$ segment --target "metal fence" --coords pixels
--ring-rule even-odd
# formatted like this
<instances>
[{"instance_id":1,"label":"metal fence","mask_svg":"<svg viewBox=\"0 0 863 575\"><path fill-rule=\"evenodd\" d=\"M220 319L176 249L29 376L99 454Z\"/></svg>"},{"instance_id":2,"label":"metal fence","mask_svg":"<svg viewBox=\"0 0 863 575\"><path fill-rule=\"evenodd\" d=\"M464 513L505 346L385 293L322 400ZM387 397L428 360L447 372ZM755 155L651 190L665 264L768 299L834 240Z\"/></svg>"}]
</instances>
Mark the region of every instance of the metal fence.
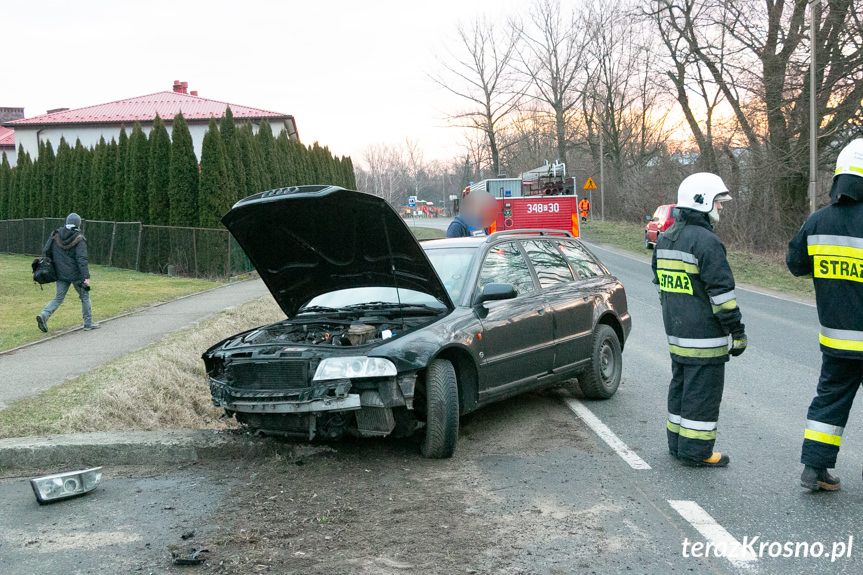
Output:
<instances>
[{"instance_id":1,"label":"metal fence","mask_svg":"<svg viewBox=\"0 0 863 575\"><path fill-rule=\"evenodd\" d=\"M166 274L171 266L174 275L211 278L231 276L250 272L253 268L242 250L227 230L202 228L143 225L139 222L82 221L81 229L86 237L90 263L135 270L140 272ZM32 218L13 220L0 220L0 252L39 256L52 231L64 225L64 218Z\"/></svg>"}]
</instances>

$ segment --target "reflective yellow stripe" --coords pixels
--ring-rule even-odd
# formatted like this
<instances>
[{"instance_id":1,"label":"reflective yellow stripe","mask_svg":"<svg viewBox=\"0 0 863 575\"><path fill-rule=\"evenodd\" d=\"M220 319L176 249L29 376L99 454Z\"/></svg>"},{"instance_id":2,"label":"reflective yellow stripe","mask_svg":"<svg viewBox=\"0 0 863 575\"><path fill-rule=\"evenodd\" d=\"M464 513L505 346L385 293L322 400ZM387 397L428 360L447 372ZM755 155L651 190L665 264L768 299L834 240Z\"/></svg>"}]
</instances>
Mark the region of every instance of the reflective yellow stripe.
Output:
<instances>
[{"instance_id":1,"label":"reflective yellow stripe","mask_svg":"<svg viewBox=\"0 0 863 575\"><path fill-rule=\"evenodd\" d=\"M818 278L846 280L859 282L863 282L863 260L855 258L851 258L840 256L813 256L813 263L814 277ZM853 248L843 248L846 249L855 249Z\"/></svg>"},{"instance_id":2,"label":"reflective yellow stripe","mask_svg":"<svg viewBox=\"0 0 863 575\"><path fill-rule=\"evenodd\" d=\"M699 266L679 260L661 259L657 259L657 269L678 270L694 274L699 274Z\"/></svg>"},{"instance_id":3,"label":"reflective yellow stripe","mask_svg":"<svg viewBox=\"0 0 863 575\"><path fill-rule=\"evenodd\" d=\"M708 431L701 431L693 430L681 427L679 431L680 436L691 439L706 440L711 440L715 439L717 434L716 430Z\"/></svg>"},{"instance_id":4,"label":"reflective yellow stripe","mask_svg":"<svg viewBox=\"0 0 863 575\"><path fill-rule=\"evenodd\" d=\"M714 314L722 310L732 310L738 307L736 300L737 299L733 299L720 305L712 305L712 310Z\"/></svg>"},{"instance_id":5,"label":"reflective yellow stripe","mask_svg":"<svg viewBox=\"0 0 863 575\"><path fill-rule=\"evenodd\" d=\"M674 345L669 346L671 353L682 357L705 358L721 357L727 355L728 351L727 345L725 346L714 348L687 348Z\"/></svg>"},{"instance_id":6,"label":"reflective yellow stripe","mask_svg":"<svg viewBox=\"0 0 863 575\"><path fill-rule=\"evenodd\" d=\"M681 293L693 295L693 288L689 277L686 272L678 271L670 271L658 269L656 273L659 285L661 291L675 293Z\"/></svg>"},{"instance_id":7,"label":"reflective yellow stripe","mask_svg":"<svg viewBox=\"0 0 863 575\"><path fill-rule=\"evenodd\" d=\"M854 166L851 166L847 168L841 167L837 167L834 173L835 174L839 174L843 172L847 172L849 171L863 174L863 168Z\"/></svg>"},{"instance_id":8,"label":"reflective yellow stripe","mask_svg":"<svg viewBox=\"0 0 863 575\"><path fill-rule=\"evenodd\" d=\"M680 425L667 421L667 429L672 432L675 433L680 433Z\"/></svg>"},{"instance_id":9,"label":"reflective yellow stripe","mask_svg":"<svg viewBox=\"0 0 863 575\"><path fill-rule=\"evenodd\" d=\"M863 259L863 249L849 246L822 244L808 245L808 254L814 256L818 255L827 256L837 256L858 259Z\"/></svg>"},{"instance_id":10,"label":"reflective yellow stripe","mask_svg":"<svg viewBox=\"0 0 863 575\"><path fill-rule=\"evenodd\" d=\"M822 334L819 334L819 340L821 344L834 349L853 351L863 351L863 341L847 340L832 338L826 336Z\"/></svg>"},{"instance_id":11,"label":"reflective yellow stripe","mask_svg":"<svg viewBox=\"0 0 863 575\"><path fill-rule=\"evenodd\" d=\"M833 435L809 429L805 429L804 438L814 441L827 444L839 446L841 442L841 436Z\"/></svg>"}]
</instances>

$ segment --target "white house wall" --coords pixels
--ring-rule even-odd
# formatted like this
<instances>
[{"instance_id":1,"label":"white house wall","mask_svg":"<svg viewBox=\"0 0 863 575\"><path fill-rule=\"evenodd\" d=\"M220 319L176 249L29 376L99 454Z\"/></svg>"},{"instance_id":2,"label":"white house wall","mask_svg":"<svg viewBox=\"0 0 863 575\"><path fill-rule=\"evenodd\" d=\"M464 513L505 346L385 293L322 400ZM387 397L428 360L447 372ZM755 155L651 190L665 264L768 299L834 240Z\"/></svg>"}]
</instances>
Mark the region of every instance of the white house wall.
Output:
<instances>
[{"instance_id":1,"label":"white house wall","mask_svg":"<svg viewBox=\"0 0 863 575\"><path fill-rule=\"evenodd\" d=\"M25 151L30 153L31 158L35 159L38 155L38 142L50 141L56 154L62 136L70 146L74 146L78 138L86 149L96 145L101 137L105 138L106 142L110 142L111 138L119 139L120 127L102 126L69 126L51 127L40 129L35 126L17 126L15 130L16 145L21 144ZM208 128L208 123L195 123L188 126L192 139L196 157L200 159L201 148L204 136ZM275 138L286 129L284 122L271 122L270 126ZM149 136L152 125L142 125L142 130ZM258 125L253 123L253 130L256 134L259 129ZM126 126L127 135L131 134L132 126ZM172 125L166 125L168 132L172 135Z\"/></svg>"},{"instance_id":2,"label":"white house wall","mask_svg":"<svg viewBox=\"0 0 863 575\"><path fill-rule=\"evenodd\" d=\"M7 149L0 152L0 158L2 158L2 153L5 153L10 167L15 167L17 164L17 149Z\"/></svg>"}]
</instances>

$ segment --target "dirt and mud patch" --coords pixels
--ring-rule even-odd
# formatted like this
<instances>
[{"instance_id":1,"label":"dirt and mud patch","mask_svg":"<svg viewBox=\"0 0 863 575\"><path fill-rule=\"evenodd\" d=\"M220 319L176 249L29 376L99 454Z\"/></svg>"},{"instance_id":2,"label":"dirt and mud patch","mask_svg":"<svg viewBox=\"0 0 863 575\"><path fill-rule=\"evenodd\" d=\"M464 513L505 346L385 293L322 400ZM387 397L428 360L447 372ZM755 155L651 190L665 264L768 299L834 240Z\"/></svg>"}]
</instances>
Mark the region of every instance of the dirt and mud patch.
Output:
<instances>
[{"instance_id":1,"label":"dirt and mud patch","mask_svg":"<svg viewBox=\"0 0 863 575\"><path fill-rule=\"evenodd\" d=\"M527 510L505 505L512 492L535 492L530 475L544 473L540 466L527 467L527 473L506 471L506 467L524 468L518 462L585 442L585 431L553 395L533 394L484 409L461 420L460 442L455 457L447 460L424 460L419 454L420 434L407 440L348 440L333 444L328 451L296 460L271 460L256 466L245 485L225 499L221 512L226 519L213 539L214 561L210 568L217 573L421 573L499 573L517 557L531 554L527 548L570 514L557 508L553 499ZM501 485L485 471L499 464L513 484ZM589 513L567 520L568 533L573 533L572 521L591 519ZM568 454L566 464L575 464L576 455Z\"/></svg>"}]
</instances>

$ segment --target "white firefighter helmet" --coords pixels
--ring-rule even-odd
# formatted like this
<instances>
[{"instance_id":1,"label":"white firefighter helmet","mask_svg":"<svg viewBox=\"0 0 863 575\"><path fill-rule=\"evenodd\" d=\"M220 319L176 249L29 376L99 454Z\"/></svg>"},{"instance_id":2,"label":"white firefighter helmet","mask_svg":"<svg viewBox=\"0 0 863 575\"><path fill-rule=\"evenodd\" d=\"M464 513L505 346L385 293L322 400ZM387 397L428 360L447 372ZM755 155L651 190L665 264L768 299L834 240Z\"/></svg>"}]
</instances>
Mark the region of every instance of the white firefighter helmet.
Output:
<instances>
[{"instance_id":1,"label":"white firefighter helmet","mask_svg":"<svg viewBox=\"0 0 863 575\"><path fill-rule=\"evenodd\" d=\"M678 189L677 207L690 209L705 213L713 211L714 201L727 201L732 199L721 177L712 173L700 172L686 177L681 183Z\"/></svg>"},{"instance_id":2,"label":"white firefighter helmet","mask_svg":"<svg viewBox=\"0 0 863 575\"><path fill-rule=\"evenodd\" d=\"M840 175L847 174L863 177L863 139L859 138L852 141L842 149L837 158L836 168L834 174L834 178Z\"/></svg>"}]
</instances>

